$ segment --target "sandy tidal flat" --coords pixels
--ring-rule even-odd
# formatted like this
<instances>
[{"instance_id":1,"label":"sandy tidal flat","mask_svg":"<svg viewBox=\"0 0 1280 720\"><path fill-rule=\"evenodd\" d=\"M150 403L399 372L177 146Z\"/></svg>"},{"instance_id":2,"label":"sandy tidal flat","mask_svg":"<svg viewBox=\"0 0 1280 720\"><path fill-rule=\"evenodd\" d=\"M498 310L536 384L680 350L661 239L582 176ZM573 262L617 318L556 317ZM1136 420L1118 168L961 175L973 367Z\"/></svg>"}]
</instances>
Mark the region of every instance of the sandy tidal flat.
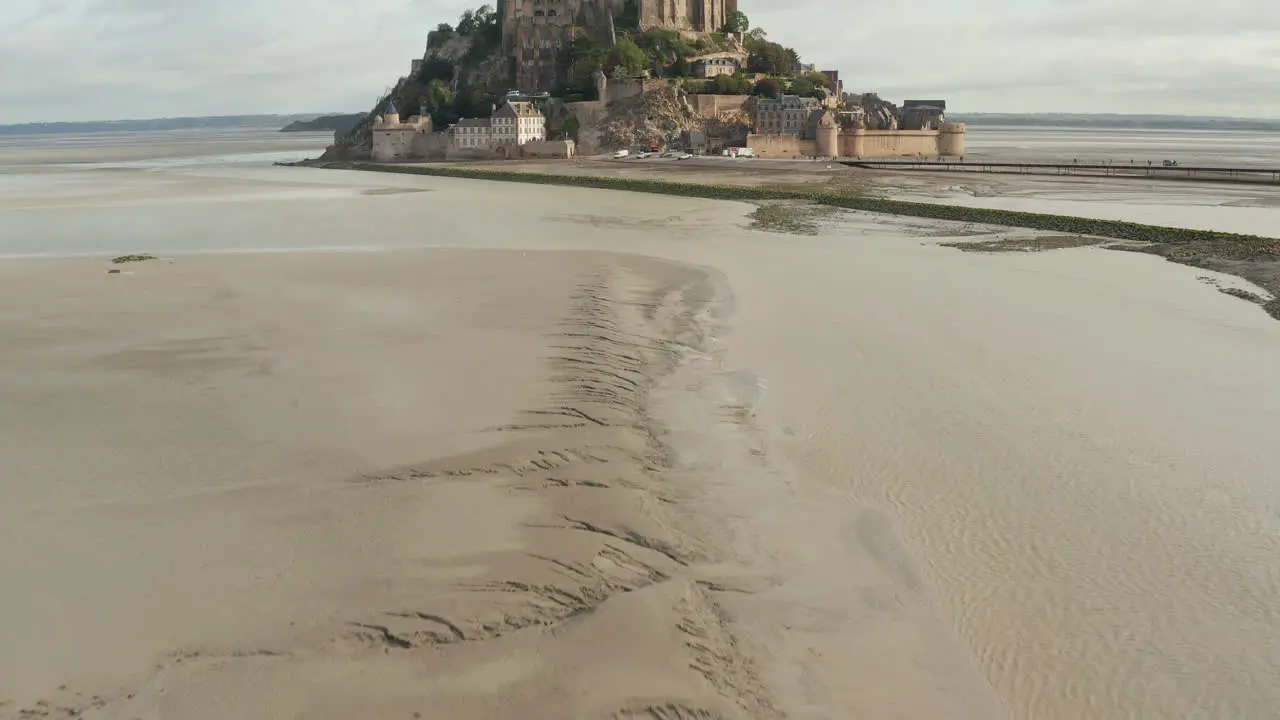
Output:
<instances>
[{"instance_id":1,"label":"sandy tidal flat","mask_svg":"<svg viewBox=\"0 0 1280 720\"><path fill-rule=\"evenodd\" d=\"M698 314L714 296L704 275L679 266L596 254L429 251L380 254L207 257L126 265L120 275L106 275L99 261L30 261L3 270L4 343L0 453L9 459L1 511L6 585L0 616L26 620L2 625L0 715L84 713L93 718L466 717L530 717L768 717L775 714L750 662L735 645L717 601L716 573L694 568L714 556L684 530L678 469L656 436L649 394L706 335ZM39 313L20 311L22 297L40 297Z\"/></svg>"},{"instance_id":2,"label":"sandy tidal flat","mask_svg":"<svg viewBox=\"0 0 1280 720\"><path fill-rule=\"evenodd\" d=\"M0 262L0 626L0 718L67 715L103 718L453 717L688 718L994 718L1271 717L1280 673L1274 486L1280 327L1257 306L1218 291L1236 279L1154 257L1036 240L1035 233L852 213L815 216L815 235L782 235L751 228L751 205L629 193L331 171L219 165L64 173L107 192L78 200L19 178L0 196L0 255L97 255ZM961 252L954 242L979 243L1046 252ZM150 251L161 260L115 267L107 256ZM317 253L330 246L379 252Z\"/></svg>"}]
</instances>

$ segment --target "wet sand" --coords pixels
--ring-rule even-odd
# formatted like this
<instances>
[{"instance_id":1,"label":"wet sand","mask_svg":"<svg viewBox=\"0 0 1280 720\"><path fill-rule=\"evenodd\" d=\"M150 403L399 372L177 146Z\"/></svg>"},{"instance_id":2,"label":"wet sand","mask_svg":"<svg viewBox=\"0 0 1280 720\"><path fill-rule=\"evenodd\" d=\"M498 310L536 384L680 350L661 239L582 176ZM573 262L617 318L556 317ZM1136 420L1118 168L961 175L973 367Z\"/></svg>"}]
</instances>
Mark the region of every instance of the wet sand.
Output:
<instances>
[{"instance_id":1,"label":"wet sand","mask_svg":"<svg viewBox=\"0 0 1280 720\"><path fill-rule=\"evenodd\" d=\"M683 530L678 500L695 489L681 487L657 434L648 395L705 334L697 319L710 295L701 273L666 264L610 255L468 251L403 251L378 254L209 256L128 264L110 276L98 261L27 261L3 268L3 308L17 310L20 298L36 299L42 313L7 312L3 324L7 352L0 387L10 409L0 427L8 467L3 500L6 591L0 604L5 623L0 655L6 711L88 712L86 717L508 717L516 706L529 718L649 717L653 707L688 716L767 717L773 714L748 659L735 647L713 593L718 573L699 566L714 556Z\"/></svg>"},{"instance_id":2,"label":"wet sand","mask_svg":"<svg viewBox=\"0 0 1280 720\"><path fill-rule=\"evenodd\" d=\"M8 259L0 271L0 419L0 453L16 471L1 480L0 718L65 706L91 717L510 717L732 718L785 717L1015 718L1268 717L1277 703L1280 567L1273 487L1280 328L1260 310L1206 283L1234 280L1146 256L1084 247L1000 254L962 252L943 243L1011 239L1032 233L851 213L823 218L811 237L753 231L745 204L600 191L290 168L220 167L167 171L119 201L8 210L0 254L152 252L162 260L113 267L105 258ZM246 248L251 239L280 253L207 254ZM202 183L239 189L210 203ZM337 246L378 252L315 253Z\"/></svg>"}]
</instances>

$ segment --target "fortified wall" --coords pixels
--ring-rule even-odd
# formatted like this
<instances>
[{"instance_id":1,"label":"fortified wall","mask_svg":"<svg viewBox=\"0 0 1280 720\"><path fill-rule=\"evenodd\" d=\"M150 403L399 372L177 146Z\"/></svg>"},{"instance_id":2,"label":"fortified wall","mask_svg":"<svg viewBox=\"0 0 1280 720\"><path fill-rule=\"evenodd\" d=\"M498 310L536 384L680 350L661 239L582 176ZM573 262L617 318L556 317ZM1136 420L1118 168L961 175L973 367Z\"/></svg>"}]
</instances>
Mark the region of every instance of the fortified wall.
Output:
<instances>
[{"instance_id":1,"label":"fortified wall","mask_svg":"<svg viewBox=\"0 0 1280 720\"><path fill-rule=\"evenodd\" d=\"M802 139L798 134L753 134L748 136L747 145L757 156L769 158L841 157L854 158L933 157L959 157L965 154L965 123L944 123L939 130L869 130L863 129L841 130L826 124L819 126L816 139Z\"/></svg>"}]
</instances>

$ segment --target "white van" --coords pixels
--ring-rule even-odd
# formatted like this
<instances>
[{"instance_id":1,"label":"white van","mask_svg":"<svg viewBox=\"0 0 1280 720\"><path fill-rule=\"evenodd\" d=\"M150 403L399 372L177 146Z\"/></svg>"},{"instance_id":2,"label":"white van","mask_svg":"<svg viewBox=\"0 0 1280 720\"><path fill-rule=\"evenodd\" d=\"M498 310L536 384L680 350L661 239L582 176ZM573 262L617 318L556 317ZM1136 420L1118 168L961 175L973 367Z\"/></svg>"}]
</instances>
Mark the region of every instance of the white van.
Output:
<instances>
[{"instance_id":1,"label":"white van","mask_svg":"<svg viewBox=\"0 0 1280 720\"><path fill-rule=\"evenodd\" d=\"M615 152L612 156L616 159L624 158L630 156L630 151L626 149L622 149Z\"/></svg>"}]
</instances>

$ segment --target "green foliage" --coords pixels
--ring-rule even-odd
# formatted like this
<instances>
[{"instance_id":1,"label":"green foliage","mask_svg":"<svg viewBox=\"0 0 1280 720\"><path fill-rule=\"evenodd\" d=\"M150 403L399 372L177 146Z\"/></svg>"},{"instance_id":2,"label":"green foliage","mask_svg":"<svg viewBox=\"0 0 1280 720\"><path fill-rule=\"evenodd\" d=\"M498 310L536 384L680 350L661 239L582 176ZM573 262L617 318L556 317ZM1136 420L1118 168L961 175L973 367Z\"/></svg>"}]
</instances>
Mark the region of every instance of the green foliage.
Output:
<instances>
[{"instance_id":1,"label":"green foliage","mask_svg":"<svg viewBox=\"0 0 1280 720\"><path fill-rule=\"evenodd\" d=\"M748 18L745 13L735 10L729 14L722 30L727 33L746 33L750 28L750 24Z\"/></svg>"},{"instance_id":2,"label":"green foliage","mask_svg":"<svg viewBox=\"0 0 1280 720\"><path fill-rule=\"evenodd\" d=\"M779 81L773 78L763 78L756 83L750 94L776 99L781 95L783 90L782 85Z\"/></svg>"},{"instance_id":3,"label":"green foliage","mask_svg":"<svg viewBox=\"0 0 1280 720\"><path fill-rule=\"evenodd\" d=\"M561 55L562 73L566 83L555 93L569 101L569 96L575 96L579 98L594 98L596 94L593 78L594 71L602 68L610 52L603 43L585 34L578 34L565 45Z\"/></svg>"},{"instance_id":4,"label":"green foliage","mask_svg":"<svg viewBox=\"0 0 1280 720\"><path fill-rule=\"evenodd\" d=\"M793 81L789 89L791 94L806 97L813 97L821 95L813 84L806 78L800 78Z\"/></svg>"},{"instance_id":5,"label":"green foliage","mask_svg":"<svg viewBox=\"0 0 1280 720\"><path fill-rule=\"evenodd\" d=\"M693 73L691 63L683 56L679 56L667 69L668 76L681 78L686 77L691 77Z\"/></svg>"},{"instance_id":6,"label":"green foliage","mask_svg":"<svg viewBox=\"0 0 1280 720\"><path fill-rule=\"evenodd\" d=\"M814 70L813 72L805 73L803 77L809 81L815 88L824 88L834 90L834 82L825 74Z\"/></svg>"},{"instance_id":7,"label":"green foliage","mask_svg":"<svg viewBox=\"0 0 1280 720\"><path fill-rule=\"evenodd\" d=\"M757 27L746 31L744 38L744 42L750 49L750 45L765 41L767 37L766 31L763 28Z\"/></svg>"},{"instance_id":8,"label":"green foliage","mask_svg":"<svg viewBox=\"0 0 1280 720\"><path fill-rule=\"evenodd\" d=\"M496 11L489 5L483 5L476 10L464 12L457 26L457 32L470 38L471 44L465 59L466 64L476 65L487 59L501 46L501 20Z\"/></svg>"},{"instance_id":9,"label":"green foliage","mask_svg":"<svg viewBox=\"0 0 1280 720\"><path fill-rule=\"evenodd\" d=\"M642 75L644 71L650 67L650 58L634 41L624 37L617 40L608 60L609 64L617 69L622 76L629 77L636 77Z\"/></svg>"},{"instance_id":10,"label":"green foliage","mask_svg":"<svg viewBox=\"0 0 1280 720\"><path fill-rule=\"evenodd\" d=\"M440 80L451 83L455 73L454 65L444 58L434 57L426 58L416 78L418 82L425 85L434 80Z\"/></svg>"},{"instance_id":11,"label":"green foliage","mask_svg":"<svg viewBox=\"0 0 1280 720\"><path fill-rule=\"evenodd\" d=\"M661 28L652 28L634 37L634 42L647 56L649 69L655 69L667 67L681 58L694 55L698 52L694 45L680 36L679 32Z\"/></svg>"},{"instance_id":12,"label":"green foliage","mask_svg":"<svg viewBox=\"0 0 1280 720\"><path fill-rule=\"evenodd\" d=\"M570 114L564 123L563 130L565 135L576 142L578 138L578 134L580 129L580 122L576 115Z\"/></svg>"},{"instance_id":13,"label":"green foliage","mask_svg":"<svg viewBox=\"0 0 1280 720\"><path fill-rule=\"evenodd\" d=\"M452 110L459 117L483 118L491 116L493 107L498 102L498 93L488 88L473 86L469 86L460 89L453 99Z\"/></svg>"},{"instance_id":14,"label":"green foliage","mask_svg":"<svg viewBox=\"0 0 1280 720\"><path fill-rule=\"evenodd\" d=\"M426 93L427 105L433 111L444 108L451 105L453 94L447 83L439 79L432 79L427 86Z\"/></svg>"},{"instance_id":15,"label":"green foliage","mask_svg":"<svg viewBox=\"0 0 1280 720\"><path fill-rule=\"evenodd\" d=\"M436 32L448 35L454 33L454 27L447 23L441 23L436 27Z\"/></svg>"},{"instance_id":16,"label":"green foliage","mask_svg":"<svg viewBox=\"0 0 1280 720\"><path fill-rule=\"evenodd\" d=\"M500 21L496 11L492 6L485 4L473 11L469 10L463 12L456 27L456 33L466 36L479 35L484 35L492 32L492 27L497 27L500 33Z\"/></svg>"},{"instance_id":17,"label":"green foliage","mask_svg":"<svg viewBox=\"0 0 1280 720\"><path fill-rule=\"evenodd\" d=\"M738 95L749 94L753 88L751 80L740 72L729 75L720 75L711 79L709 92L713 94L728 95Z\"/></svg>"},{"instance_id":18,"label":"green foliage","mask_svg":"<svg viewBox=\"0 0 1280 720\"><path fill-rule=\"evenodd\" d=\"M748 43L748 71L755 73L763 73L771 75L786 75L791 74L794 64L798 61L798 55L793 49L765 40L761 40Z\"/></svg>"}]
</instances>

